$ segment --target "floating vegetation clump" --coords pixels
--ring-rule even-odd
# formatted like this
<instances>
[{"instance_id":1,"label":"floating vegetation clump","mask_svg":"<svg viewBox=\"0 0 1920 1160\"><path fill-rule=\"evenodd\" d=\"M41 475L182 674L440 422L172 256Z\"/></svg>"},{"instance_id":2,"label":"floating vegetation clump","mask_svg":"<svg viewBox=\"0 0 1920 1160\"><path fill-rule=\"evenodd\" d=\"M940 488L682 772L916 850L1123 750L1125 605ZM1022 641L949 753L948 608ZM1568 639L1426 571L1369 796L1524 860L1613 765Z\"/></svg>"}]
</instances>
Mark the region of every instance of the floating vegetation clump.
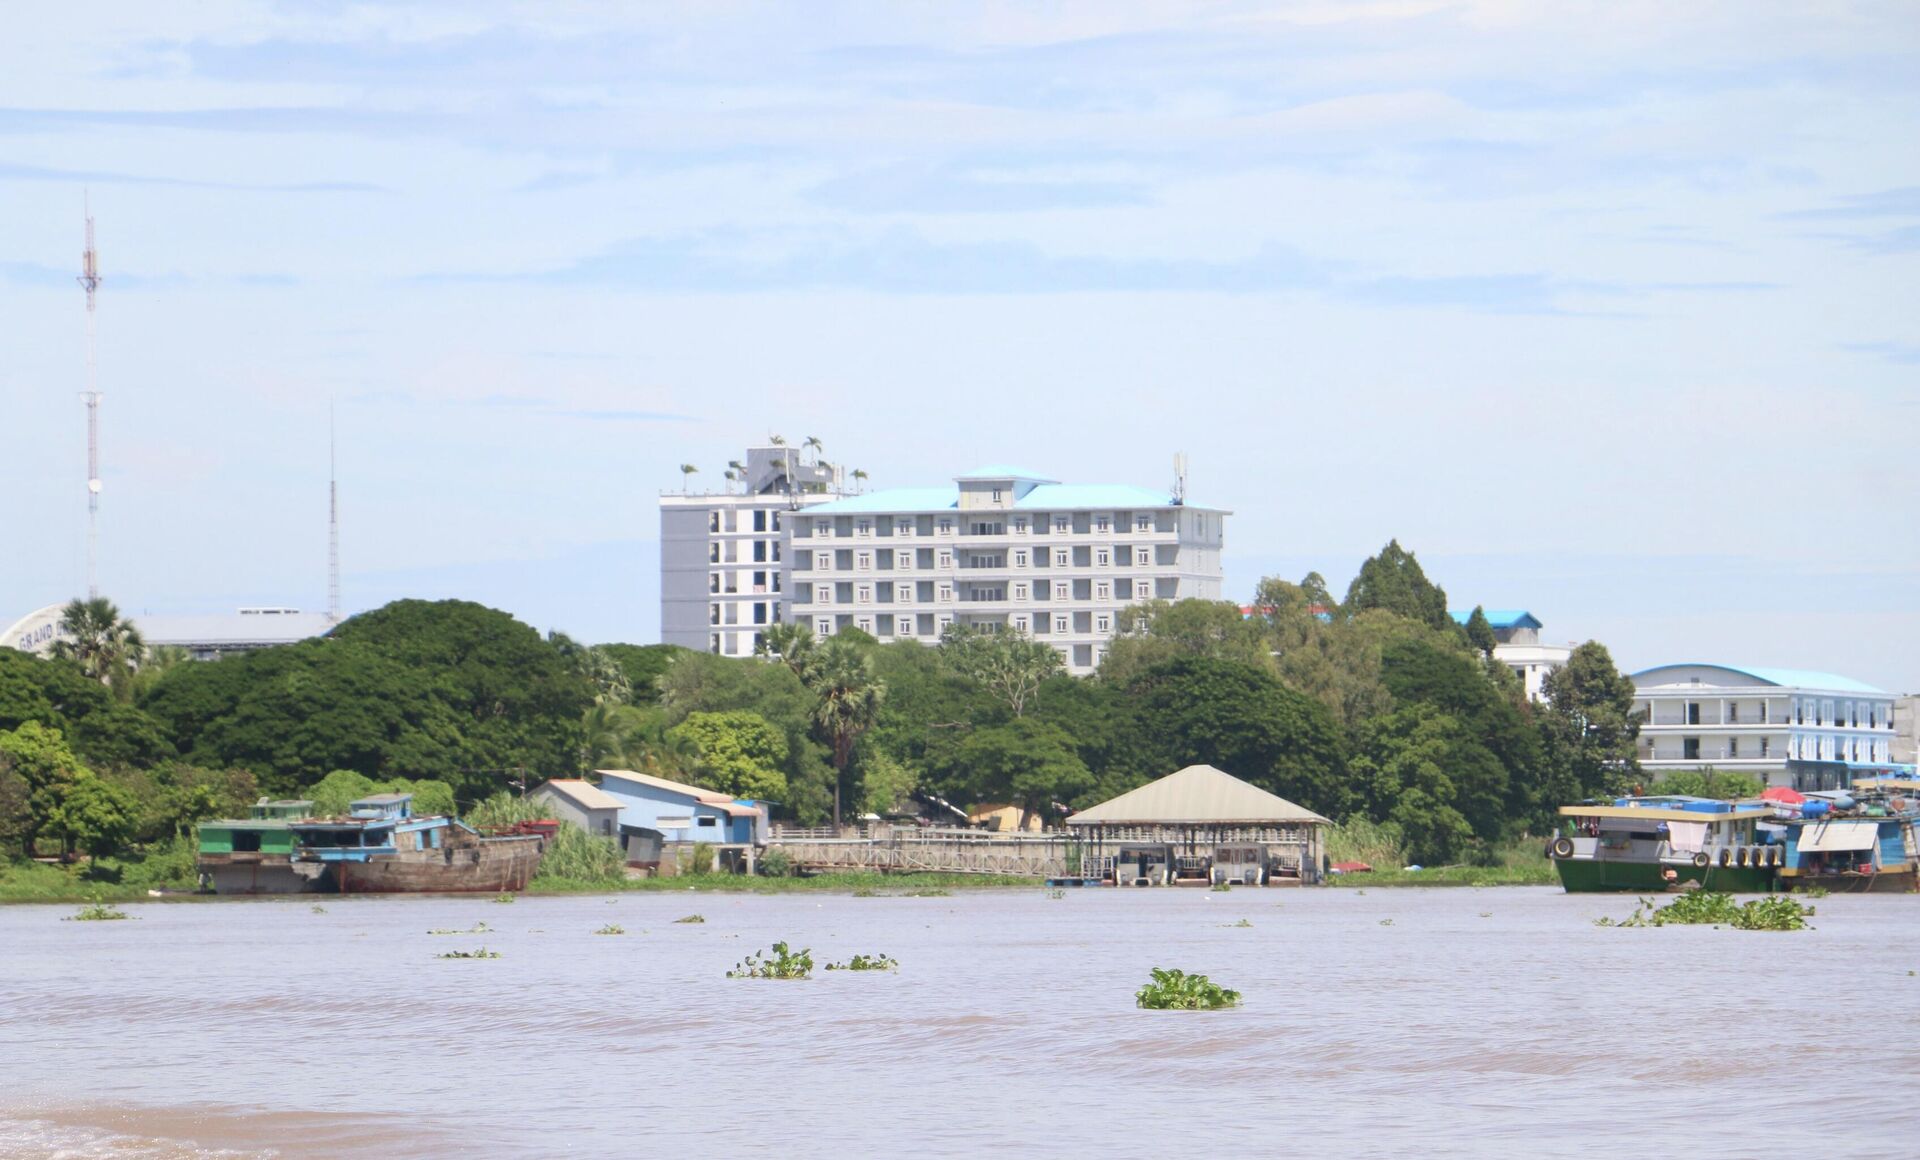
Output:
<instances>
[{"instance_id":1,"label":"floating vegetation clump","mask_svg":"<svg viewBox=\"0 0 1920 1160\"><path fill-rule=\"evenodd\" d=\"M888 971L897 970L899 965L897 961L883 954L870 956L863 954L856 954L845 963L827 963L825 970L870 971Z\"/></svg>"},{"instance_id":2,"label":"floating vegetation clump","mask_svg":"<svg viewBox=\"0 0 1920 1160\"><path fill-rule=\"evenodd\" d=\"M598 935L623 935L627 932L620 924L609 923L596 930L594 933Z\"/></svg>"},{"instance_id":3,"label":"floating vegetation clump","mask_svg":"<svg viewBox=\"0 0 1920 1160\"><path fill-rule=\"evenodd\" d=\"M504 892L495 896L492 901L496 903L512 903L516 900L516 896L511 893Z\"/></svg>"},{"instance_id":4,"label":"floating vegetation clump","mask_svg":"<svg viewBox=\"0 0 1920 1160\"><path fill-rule=\"evenodd\" d=\"M727 975L731 978L788 979L808 979L814 964L809 949L791 950L787 942L773 943L771 950L763 954L751 953Z\"/></svg>"},{"instance_id":5,"label":"floating vegetation clump","mask_svg":"<svg viewBox=\"0 0 1920 1160\"><path fill-rule=\"evenodd\" d=\"M707 921L703 915L697 913L688 915L673 921L677 924L703 924Z\"/></svg>"},{"instance_id":6,"label":"floating vegetation clump","mask_svg":"<svg viewBox=\"0 0 1920 1160\"><path fill-rule=\"evenodd\" d=\"M1827 897L1830 891L1825 887L1817 885L1795 887L1793 893L1802 896L1817 899Z\"/></svg>"},{"instance_id":7,"label":"floating vegetation clump","mask_svg":"<svg viewBox=\"0 0 1920 1160\"><path fill-rule=\"evenodd\" d=\"M869 898L877 896L877 892L871 887L858 887L852 891L852 897L859 898Z\"/></svg>"},{"instance_id":8,"label":"floating vegetation clump","mask_svg":"<svg viewBox=\"0 0 1920 1160\"><path fill-rule=\"evenodd\" d=\"M1211 889L1214 892L1230 892L1232 888L1232 884L1225 881L1220 881L1212 884Z\"/></svg>"},{"instance_id":9,"label":"floating vegetation clump","mask_svg":"<svg viewBox=\"0 0 1920 1160\"><path fill-rule=\"evenodd\" d=\"M461 930L442 928L430 929L428 933L435 936L457 935L496 932L486 923L482 921L476 923L473 927Z\"/></svg>"},{"instance_id":10,"label":"floating vegetation clump","mask_svg":"<svg viewBox=\"0 0 1920 1160\"><path fill-rule=\"evenodd\" d=\"M1390 917L1379 920L1379 925L1384 926L1390 926L1394 925L1394 920Z\"/></svg>"},{"instance_id":11,"label":"floating vegetation clump","mask_svg":"<svg viewBox=\"0 0 1920 1160\"><path fill-rule=\"evenodd\" d=\"M1729 926L1735 929L1781 931L1807 929L1806 918L1814 916L1816 910L1785 896L1771 896L1737 905L1729 894L1718 892L1698 891L1682 895L1663 907L1648 898L1642 898L1631 916L1618 922L1606 917L1595 920L1595 925L1606 927L1654 927L1675 924Z\"/></svg>"},{"instance_id":12,"label":"floating vegetation clump","mask_svg":"<svg viewBox=\"0 0 1920 1160\"><path fill-rule=\"evenodd\" d=\"M1237 1006L1241 998L1240 993L1213 983L1204 975L1189 975L1180 970L1155 968L1151 970L1152 980L1136 994L1137 1006L1145 1009L1164 1010L1209 1010Z\"/></svg>"},{"instance_id":13,"label":"floating vegetation clump","mask_svg":"<svg viewBox=\"0 0 1920 1160\"><path fill-rule=\"evenodd\" d=\"M310 907L311 912L315 914L324 914L328 913L326 907L316 904Z\"/></svg>"},{"instance_id":14,"label":"floating vegetation clump","mask_svg":"<svg viewBox=\"0 0 1920 1160\"><path fill-rule=\"evenodd\" d=\"M453 951L439 954L434 957L439 959L465 960L500 959L500 952L494 951L482 947L472 951Z\"/></svg>"},{"instance_id":15,"label":"floating vegetation clump","mask_svg":"<svg viewBox=\"0 0 1920 1160\"><path fill-rule=\"evenodd\" d=\"M1221 924L1228 928L1251 928L1253 924L1248 919L1243 917L1235 923Z\"/></svg>"},{"instance_id":16,"label":"floating vegetation clump","mask_svg":"<svg viewBox=\"0 0 1920 1160\"><path fill-rule=\"evenodd\" d=\"M1045 891L1045 896L1050 900L1062 900L1065 896L1065 890L1060 888L1052 888Z\"/></svg>"},{"instance_id":17,"label":"floating vegetation clump","mask_svg":"<svg viewBox=\"0 0 1920 1160\"><path fill-rule=\"evenodd\" d=\"M943 888L929 888L924 889L905 891L903 897L951 897L951 891Z\"/></svg>"},{"instance_id":18,"label":"floating vegetation clump","mask_svg":"<svg viewBox=\"0 0 1920 1160\"><path fill-rule=\"evenodd\" d=\"M126 920L132 917L118 908L102 903L94 903L83 907L65 921L103 921Z\"/></svg>"}]
</instances>

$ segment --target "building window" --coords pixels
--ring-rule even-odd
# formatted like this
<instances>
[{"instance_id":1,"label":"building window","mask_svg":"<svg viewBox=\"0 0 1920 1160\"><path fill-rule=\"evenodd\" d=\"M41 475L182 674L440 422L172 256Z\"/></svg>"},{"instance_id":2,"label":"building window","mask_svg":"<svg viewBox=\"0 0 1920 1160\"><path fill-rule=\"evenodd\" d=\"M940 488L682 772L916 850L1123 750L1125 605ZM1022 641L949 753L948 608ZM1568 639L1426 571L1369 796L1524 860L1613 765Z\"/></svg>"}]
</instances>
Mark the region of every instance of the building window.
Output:
<instances>
[{"instance_id":1,"label":"building window","mask_svg":"<svg viewBox=\"0 0 1920 1160\"><path fill-rule=\"evenodd\" d=\"M1102 581L1095 584L1094 591L1094 599L1101 601L1110 601L1112 598L1110 583Z\"/></svg>"},{"instance_id":2,"label":"building window","mask_svg":"<svg viewBox=\"0 0 1920 1160\"><path fill-rule=\"evenodd\" d=\"M991 490L991 501L997 504L1002 502L1003 498L1003 491L999 488L995 488Z\"/></svg>"},{"instance_id":3,"label":"building window","mask_svg":"<svg viewBox=\"0 0 1920 1160\"><path fill-rule=\"evenodd\" d=\"M1136 566L1143 567L1151 566L1152 562L1152 554L1151 549L1144 547L1136 548L1135 559Z\"/></svg>"},{"instance_id":4,"label":"building window","mask_svg":"<svg viewBox=\"0 0 1920 1160\"><path fill-rule=\"evenodd\" d=\"M1057 601L1065 601L1070 599L1070 584L1067 582L1056 582L1053 586L1053 599Z\"/></svg>"},{"instance_id":5,"label":"building window","mask_svg":"<svg viewBox=\"0 0 1920 1160\"><path fill-rule=\"evenodd\" d=\"M818 538L825 538L831 536L831 531L830 522L825 519L815 520L814 529L814 535Z\"/></svg>"},{"instance_id":6,"label":"building window","mask_svg":"<svg viewBox=\"0 0 1920 1160\"><path fill-rule=\"evenodd\" d=\"M937 526L939 535L946 536L952 535L954 530L954 521L950 518L942 517L938 522Z\"/></svg>"},{"instance_id":7,"label":"building window","mask_svg":"<svg viewBox=\"0 0 1920 1160\"><path fill-rule=\"evenodd\" d=\"M856 522L856 535L862 537L870 537L873 533L873 525L871 520L867 519L861 519Z\"/></svg>"},{"instance_id":8,"label":"building window","mask_svg":"<svg viewBox=\"0 0 1920 1160\"><path fill-rule=\"evenodd\" d=\"M1737 724L1739 719L1738 702L1729 702L1727 706L1726 724Z\"/></svg>"},{"instance_id":9,"label":"building window","mask_svg":"<svg viewBox=\"0 0 1920 1160\"><path fill-rule=\"evenodd\" d=\"M1014 517L1013 524L1013 532L1017 535L1023 535L1027 534L1028 528L1028 522L1026 517L1022 516Z\"/></svg>"},{"instance_id":10,"label":"building window","mask_svg":"<svg viewBox=\"0 0 1920 1160\"><path fill-rule=\"evenodd\" d=\"M951 602L953 599L953 587L951 583L943 582L937 586L937 600L941 602Z\"/></svg>"},{"instance_id":11,"label":"building window","mask_svg":"<svg viewBox=\"0 0 1920 1160\"><path fill-rule=\"evenodd\" d=\"M1152 531L1152 520L1149 514L1142 513L1136 516L1135 525L1136 531L1140 533L1147 533Z\"/></svg>"},{"instance_id":12,"label":"building window","mask_svg":"<svg viewBox=\"0 0 1920 1160\"><path fill-rule=\"evenodd\" d=\"M831 604L833 599L832 585L817 585L814 590L814 598L816 603L825 604Z\"/></svg>"},{"instance_id":13,"label":"building window","mask_svg":"<svg viewBox=\"0 0 1920 1160\"><path fill-rule=\"evenodd\" d=\"M1104 634L1111 632L1111 620L1108 615L1102 614L1095 617L1094 624L1096 632Z\"/></svg>"},{"instance_id":14,"label":"building window","mask_svg":"<svg viewBox=\"0 0 1920 1160\"><path fill-rule=\"evenodd\" d=\"M1016 601L1026 601L1028 598L1028 585L1024 582L1020 583L1016 583L1012 585L1012 598Z\"/></svg>"},{"instance_id":15,"label":"building window","mask_svg":"<svg viewBox=\"0 0 1920 1160\"><path fill-rule=\"evenodd\" d=\"M1095 529L1098 533L1105 534L1111 532L1111 517L1104 513L1097 516L1095 520Z\"/></svg>"},{"instance_id":16,"label":"building window","mask_svg":"<svg viewBox=\"0 0 1920 1160\"><path fill-rule=\"evenodd\" d=\"M833 623L830 618L822 617L815 620L815 630L817 635L824 638L833 635Z\"/></svg>"},{"instance_id":17,"label":"building window","mask_svg":"<svg viewBox=\"0 0 1920 1160\"><path fill-rule=\"evenodd\" d=\"M1010 625L1016 632L1025 633L1028 631L1029 623L1028 617L1024 614L1020 614L1010 617Z\"/></svg>"},{"instance_id":18,"label":"building window","mask_svg":"<svg viewBox=\"0 0 1920 1160\"><path fill-rule=\"evenodd\" d=\"M1062 615L1053 617L1053 632L1056 634L1067 634L1069 621L1067 616Z\"/></svg>"},{"instance_id":19,"label":"building window","mask_svg":"<svg viewBox=\"0 0 1920 1160\"><path fill-rule=\"evenodd\" d=\"M1071 526L1070 517L1065 515L1057 515L1054 519L1054 532L1057 534L1068 534Z\"/></svg>"},{"instance_id":20,"label":"building window","mask_svg":"<svg viewBox=\"0 0 1920 1160\"><path fill-rule=\"evenodd\" d=\"M856 602L862 604L867 604L872 603L873 597L873 589L871 584L859 584L856 589Z\"/></svg>"},{"instance_id":21,"label":"building window","mask_svg":"<svg viewBox=\"0 0 1920 1160\"><path fill-rule=\"evenodd\" d=\"M1727 756L1730 760L1739 758L1739 740L1736 736L1728 739Z\"/></svg>"},{"instance_id":22,"label":"building window","mask_svg":"<svg viewBox=\"0 0 1920 1160\"><path fill-rule=\"evenodd\" d=\"M1068 567L1070 564L1070 553L1069 549L1061 548L1054 551L1054 567Z\"/></svg>"},{"instance_id":23,"label":"building window","mask_svg":"<svg viewBox=\"0 0 1920 1160\"><path fill-rule=\"evenodd\" d=\"M1028 565L1028 552L1023 549L1013 551L1013 565L1017 568L1026 568Z\"/></svg>"},{"instance_id":24,"label":"building window","mask_svg":"<svg viewBox=\"0 0 1920 1160\"><path fill-rule=\"evenodd\" d=\"M861 551L856 554L856 569L862 571L871 571L873 564L873 555L871 551Z\"/></svg>"},{"instance_id":25,"label":"building window","mask_svg":"<svg viewBox=\"0 0 1920 1160\"><path fill-rule=\"evenodd\" d=\"M1768 757L1770 753L1770 739L1763 737L1759 739L1759 756L1764 759Z\"/></svg>"},{"instance_id":26,"label":"building window","mask_svg":"<svg viewBox=\"0 0 1920 1160\"><path fill-rule=\"evenodd\" d=\"M940 614L936 619L936 625L940 634L944 636L946 630L952 626L953 622L953 617L949 614Z\"/></svg>"},{"instance_id":27,"label":"building window","mask_svg":"<svg viewBox=\"0 0 1920 1160\"><path fill-rule=\"evenodd\" d=\"M1109 567L1111 562L1110 549L1102 547L1095 550L1095 565L1102 568Z\"/></svg>"},{"instance_id":28,"label":"building window","mask_svg":"<svg viewBox=\"0 0 1920 1160\"><path fill-rule=\"evenodd\" d=\"M874 618L871 616L857 616L855 620L856 627L865 632L872 634L874 631Z\"/></svg>"},{"instance_id":29,"label":"building window","mask_svg":"<svg viewBox=\"0 0 1920 1160\"><path fill-rule=\"evenodd\" d=\"M938 554L938 568L945 570L953 569L954 564L954 558L953 553L949 550L941 550Z\"/></svg>"},{"instance_id":30,"label":"building window","mask_svg":"<svg viewBox=\"0 0 1920 1160\"><path fill-rule=\"evenodd\" d=\"M903 537L912 537L914 530L913 520L908 519L900 519L897 524L896 535Z\"/></svg>"}]
</instances>

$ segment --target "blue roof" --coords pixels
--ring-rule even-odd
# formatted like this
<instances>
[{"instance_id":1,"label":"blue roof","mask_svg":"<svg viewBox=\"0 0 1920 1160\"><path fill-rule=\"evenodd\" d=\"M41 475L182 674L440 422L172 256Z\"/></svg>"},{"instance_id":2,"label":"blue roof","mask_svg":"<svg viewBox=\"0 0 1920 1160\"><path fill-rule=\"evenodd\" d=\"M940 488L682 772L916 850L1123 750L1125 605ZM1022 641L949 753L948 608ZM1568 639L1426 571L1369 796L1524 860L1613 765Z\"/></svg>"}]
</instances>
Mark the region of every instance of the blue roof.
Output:
<instances>
[{"instance_id":1,"label":"blue roof","mask_svg":"<svg viewBox=\"0 0 1920 1160\"><path fill-rule=\"evenodd\" d=\"M1690 667L1715 668L1752 677L1764 683L1782 687L1886 695L1884 690L1847 677L1820 671L1762 667L1752 667L1706 662L1686 662L1656 666L1631 674L1630 679L1637 681L1643 677L1666 669Z\"/></svg>"},{"instance_id":2,"label":"blue roof","mask_svg":"<svg viewBox=\"0 0 1920 1160\"><path fill-rule=\"evenodd\" d=\"M1051 483L1058 482L1049 476L1031 472L1004 464L988 464L964 473L954 478L967 481L982 480L1008 479L1042 483Z\"/></svg>"},{"instance_id":3,"label":"blue roof","mask_svg":"<svg viewBox=\"0 0 1920 1160\"><path fill-rule=\"evenodd\" d=\"M1510 629L1524 627L1536 629L1543 627L1542 623L1529 612L1525 610L1502 610L1482 609L1483 613L1493 629ZM1452 610L1448 614L1458 623L1464 625L1471 619L1472 610Z\"/></svg>"},{"instance_id":4,"label":"blue roof","mask_svg":"<svg viewBox=\"0 0 1920 1160\"><path fill-rule=\"evenodd\" d=\"M1036 485L1012 504L1018 510L1131 509L1165 507L1174 503L1170 492L1126 485L1045 483ZM959 505L957 486L922 488L892 488L805 507L801 514L820 515L926 512L953 510ZM1189 502L1186 506L1220 511Z\"/></svg>"}]
</instances>

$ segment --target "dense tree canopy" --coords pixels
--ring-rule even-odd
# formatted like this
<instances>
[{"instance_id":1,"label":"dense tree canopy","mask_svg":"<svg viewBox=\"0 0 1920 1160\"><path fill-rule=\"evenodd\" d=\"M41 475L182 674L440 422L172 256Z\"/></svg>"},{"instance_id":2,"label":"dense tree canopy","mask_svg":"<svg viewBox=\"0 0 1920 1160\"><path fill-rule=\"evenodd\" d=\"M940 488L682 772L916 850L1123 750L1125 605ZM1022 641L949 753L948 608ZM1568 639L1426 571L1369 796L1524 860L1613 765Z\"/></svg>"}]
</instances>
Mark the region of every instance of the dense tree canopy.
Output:
<instances>
[{"instance_id":1,"label":"dense tree canopy","mask_svg":"<svg viewBox=\"0 0 1920 1160\"><path fill-rule=\"evenodd\" d=\"M1381 552L1365 561L1350 585L1342 607L1345 614L1352 615L1371 609L1385 610L1437 629L1446 629L1452 626L1444 590L1428 579L1413 553L1406 551L1394 539Z\"/></svg>"}]
</instances>

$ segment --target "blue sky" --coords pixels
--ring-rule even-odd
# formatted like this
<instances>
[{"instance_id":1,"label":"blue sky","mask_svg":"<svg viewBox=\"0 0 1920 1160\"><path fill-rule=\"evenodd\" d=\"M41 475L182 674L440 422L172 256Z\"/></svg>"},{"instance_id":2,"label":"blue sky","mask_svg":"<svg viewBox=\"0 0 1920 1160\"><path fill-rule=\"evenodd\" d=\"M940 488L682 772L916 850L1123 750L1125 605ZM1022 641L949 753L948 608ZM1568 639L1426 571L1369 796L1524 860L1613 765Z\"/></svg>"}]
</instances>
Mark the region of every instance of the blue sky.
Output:
<instances>
[{"instance_id":1,"label":"blue sky","mask_svg":"<svg viewBox=\"0 0 1920 1160\"><path fill-rule=\"evenodd\" d=\"M1228 508L1228 586L1239 598L1264 574L1321 571L1337 584L1391 536L1414 549L1458 604L1532 608L1554 639L1603 639L1628 668L1686 659L1831 669L1901 691L1920 687L1920 542L1912 518L1920 428L1920 19L1903 3L1438 3L885 5L270 4L31 6L0 45L0 430L0 508L16 550L0 552L0 621L84 587L81 197L91 195L101 246L102 589L136 612L325 604L327 410L338 416L346 603L363 608L398 595L468 595L591 639L651 640L657 631L656 498L693 461L711 484L750 439L813 436L880 486L934 483L979 461L1020 461L1072 480L1165 484L1184 450L1196 498Z\"/></svg>"}]
</instances>

